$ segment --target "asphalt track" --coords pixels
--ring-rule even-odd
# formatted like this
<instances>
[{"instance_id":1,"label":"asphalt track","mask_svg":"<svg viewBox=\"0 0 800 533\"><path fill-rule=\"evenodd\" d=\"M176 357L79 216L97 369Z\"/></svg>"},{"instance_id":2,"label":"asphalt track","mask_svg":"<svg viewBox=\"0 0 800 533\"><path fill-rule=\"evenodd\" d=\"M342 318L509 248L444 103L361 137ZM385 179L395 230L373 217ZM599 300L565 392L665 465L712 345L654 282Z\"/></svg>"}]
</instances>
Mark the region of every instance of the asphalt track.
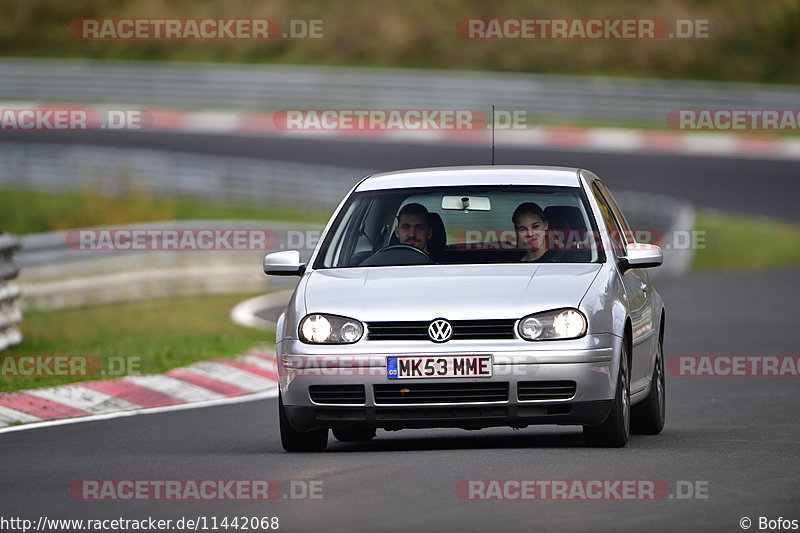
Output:
<instances>
[{"instance_id":1,"label":"asphalt track","mask_svg":"<svg viewBox=\"0 0 800 533\"><path fill-rule=\"evenodd\" d=\"M660 436L634 436L625 449L592 449L583 446L579 429L568 427L531 427L522 430L496 429L471 432L460 430L430 430L380 431L377 440L364 444L332 442L323 454L286 454L279 445L275 400L85 423L0 435L0 487L2 516L69 518L178 518L182 516L279 516L282 531L602 531L637 530L660 531L740 531L738 523L743 516L800 519L800 467L797 461L800 426L798 378L668 377L667 427ZM781 272L772 274L694 274L683 280L661 280L660 287L668 307L666 356L695 354L778 355L797 353L796 318L800 272ZM322 481L322 499L283 499L267 502L88 502L73 500L66 489L78 479L262 479L280 480L286 495L289 480ZM708 490L708 499L667 499L660 501L516 501L504 502L460 500L453 491L458 481L468 479L648 479L665 481L675 497L680 480Z\"/></svg>"},{"instance_id":2,"label":"asphalt track","mask_svg":"<svg viewBox=\"0 0 800 533\"><path fill-rule=\"evenodd\" d=\"M565 149L529 149L522 147L497 147L496 159L497 164L525 164L566 166L587 168L601 176L611 189L627 189L660 193L687 200L697 206L772 217L800 223L797 195L800 190L800 161L790 160L719 157L706 155L590 152ZM490 162L490 147L396 143L349 140L316 140L280 137L231 136L153 132L41 132L0 132L0 142L74 143L157 149L332 165L382 171L431 166L486 164ZM362 176L354 176L354 182Z\"/></svg>"},{"instance_id":3,"label":"asphalt track","mask_svg":"<svg viewBox=\"0 0 800 533\"><path fill-rule=\"evenodd\" d=\"M278 516L282 531L618 531L741 531L739 520L747 515L757 531L759 517L800 519L800 468L796 459L800 432L800 391L798 378L667 377L667 424L661 436L633 436L625 449L586 448L576 427L531 427L521 430L409 430L391 433L380 431L376 440L362 445L332 442L323 454L285 454L279 445L275 400L83 423L0 435L0 513L1 517L102 518ZM683 279L661 279L656 284L667 304L666 355L797 355L800 271L767 273L693 274ZM701 205L797 220L794 177L800 164L782 161L533 151L498 152L502 163L567 164L595 169L611 186L670 193ZM479 162L483 154L474 148L311 143L246 138L223 142L208 136L158 136L126 139L167 147L325 163L384 168ZM280 480L287 496L289 480L322 481L322 499L278 499L272 502L84 502L70 497L68 486L79 479L264 479ZM707 487L708 498L594 502L464 501L455 495L456 482L471 479L648 479L665 481L675 497L679 486Z\"/></svg>"}]
</instances>

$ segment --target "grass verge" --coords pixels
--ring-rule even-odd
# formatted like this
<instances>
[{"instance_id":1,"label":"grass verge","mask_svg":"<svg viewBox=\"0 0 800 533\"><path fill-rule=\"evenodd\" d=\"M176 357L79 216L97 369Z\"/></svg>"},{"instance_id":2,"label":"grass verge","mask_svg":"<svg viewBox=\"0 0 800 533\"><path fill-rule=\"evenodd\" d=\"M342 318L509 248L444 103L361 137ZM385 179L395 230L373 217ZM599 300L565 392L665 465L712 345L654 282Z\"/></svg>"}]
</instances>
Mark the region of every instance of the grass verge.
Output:
<instances>
[{"instance_id":1,"label":"grass verge","mask_svg":"<svg viewBox=\"0 0 800 533\"><path fill-rule=\"evenodd\" d=\"M172 220L209 219L244 219L318 223L322 225L329 219L330 211L299 211L295 208L278 205L213 204L193 199L156 197L146 192L131 191L119 196L106 196L88 192L78 193L58 193L13 189L0 189L0 229L19 234L53 231L71 228Z\"/></svg>"},{"instance_id":2,"label":"grass verge","mask_svg":"<svg viewBox=\"0 0 800 533\"><path fill-rule=\"evenodd\" d=\"M604 1L600 2L522 2L518 0L429 0L338 2L327 0L244 0L179 2L167 0L114 0L40 0L13 2L0 19L0 46L4 56L191 61L461 69L570 74L591 74L678 79L682 78L795 84L800 82L800 64L797 60L800 19L800 4L795 0L772 0L765 2L710 0L673 0L657 2ZM321 20L322 38L280 39L169 39L137 40L77 39L68 30L70 23L82 18L122 19L132 17L156 19L193 18L267 18L281 20ZM674 32L678 19L709 28L691 39L620 39L609 33L609 39L468 39L454 28L461 19L491 18L518 19L659 19Z\"/></svg>"},{"instance_id":3,"label":"grass verge","mask_svg":"<svg viewBox=\"0 0 800 533\"><path fill-rule=\"evenodd\" d=\"M103 379L138 368L140 373L159 373L198 361L233 356L244 352L257 343L274 342L274 334L234 325L228 317L229 309L250 295L210 295L105 305L96 307L43 312L27 312L22 322L23 343L0 354L0 369L6 369L0 376L0 391L7 391L57 385L89 379ZM7 363L5 359L24 355L48 356L59 355L88 356L87 374L98 372L93 376L10 376L9 368L19 369L18 359Z\"/></svg>"},{"instance_id":4,"label":"grass verge","mask_svg":"<svg viewBox=\"0 0 800 533\"><path fill-rule=\"evenodd\" d=\"M705 231L705 249L696 250L692 268L699 271L728 270L762 270L792 268L800 268L800 226L764 218L725 214L708 211L699 211L695 221L695 231Z\"/></svg>"}]
</instances>

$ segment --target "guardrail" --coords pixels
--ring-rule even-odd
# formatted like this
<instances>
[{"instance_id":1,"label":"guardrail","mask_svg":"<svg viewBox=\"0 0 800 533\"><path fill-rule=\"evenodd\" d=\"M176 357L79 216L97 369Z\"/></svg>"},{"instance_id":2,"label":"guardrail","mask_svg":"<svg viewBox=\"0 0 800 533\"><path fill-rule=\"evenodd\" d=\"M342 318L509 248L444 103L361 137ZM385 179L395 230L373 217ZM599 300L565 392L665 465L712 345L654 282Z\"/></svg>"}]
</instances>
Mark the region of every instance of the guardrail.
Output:
<instances>
[{"instance_id":1,"label":"guardrail","mask_svg":"<svg viewBox=\"0 0 800 533\"><path fill-rule=\"evenodd\" d=\"M15 257L15 262L24 269L26 279L63 279L72 277L70 270L74 264L92 260L100 260L109 264L101 273L112 273L124 270L167 267L198 260L197 251L90 249L85 251L75 247L76 242L74 237L70 248L69 234L82 228L67 230L20 235L21 248ZM325 224L265 220L233 219L210 219L206 220L177 220L104 226L89 228L99 230L176 230L180 231L219 230L265 230L271 238L270 245L277 248L266 251L277 251L281 244L300 246L310 252L316 240L299 239L296 235L293 240L301 243L286 243L288 232L321 232ZM239 254L254 254L259 261L257 270L261 275L260 260L265 252L250 250L227 250L219 249L204 257L203 262L212 264L216 258ZM53 267L45 276L32 274L38 267ZM151 259L156 256L171 258L155 261ZM124 258L125 262L115 263L112 259ZM175 257L183 255L187 260L183 261Z\"/></svg>"},{"instance_id":2,"label":"guardrail","mask_svg":"<svg viewBox=\"0 0 800 533\"><path fill-rule=\"evenodd\" d=\"M220 203L281 204L302 210L334 208L348 191L362 178L379 170L370 168L351 168L235 157L173 152L148 149L115 148L89 145L20 143L0 143L0 187L50 191L72 191L89 190L95 193L115 195L132 190L141 190L157 196L193 197ZM661 196L623 191L620 200L630 217L640 222L639 227L666 229L684 204ZM20 260L38 264L37 253L48 257L51 247L59 251L64 244L51 234L47 236L28 236Z\"/></svg>"},{"instance_id":3,"label":"guardrail","mask_svg":"<svg viewBox=\"0 0 800 533\"><path fill-rule=\"evenodd\" d=\"M152 63L137 61L60 60L3 57L0 61L0 99L144 104L154 106L233 109L352 108L490 109L493 104L500 109L531 110L544 119L596 120L658 123L662 126L669 110L688 108L795 108L800 100L800 87L789 86L680 80L668 80L489 72L337 67L191 63Z\"/></svg>"},{"instance_id":4,"label":"guardrail","mask_svg":"<svg viewBox=\"0 0 800 533\"><path fill-rule=\"evenodd\" d=\"M216 202L288 205L305 210L333 207L358 180L369 174L370 170L276 161L266 161L253 158L228 157L154 150L75 145L54 145L30 143L0 143L0 187L50 191L75 191L88 190L101 194L117 194L132 190L144 190L155 195L191 197Z\"/></svg>"},{"instance_id":5,"label":"guardrail","mask_svg":"<svg viewBox=\"0 0 800 533\"><path fill-rule=\"evenodd\" d=\"M21 319L21 312L17 304L17 300L21 293L19 285L13 281L19 273L19 269L13 259L13 254L21 246L18 238L10 234L0 233L0 351L22 342L22 335L18 326Z\"/></svg>"},{"instance_id":6,"label":"guardrail","mask_svg":"<svg viewBox=\"0 0 800 533\"><path fill-rule=\"evenodd\" d=\"M296 279L267 278L262 271L263 255L282 246L302 246L305 258L310 252L310 245L315 244L322 225L268 220L181 220L130 224L95 228L90 230L198 231L203 230L264 230L267 249L226 249L222 246L216 249L146 250L122 249L97 250L77 248L78 239L69 237L71 230L21 235L22 249L16 254L15 261L23 269L19 280L25 292L19 303L23 309L50 310L99 305L109 303L201 294L235 294L254 293L290 287Z\"/></svg>"}]
</instances>

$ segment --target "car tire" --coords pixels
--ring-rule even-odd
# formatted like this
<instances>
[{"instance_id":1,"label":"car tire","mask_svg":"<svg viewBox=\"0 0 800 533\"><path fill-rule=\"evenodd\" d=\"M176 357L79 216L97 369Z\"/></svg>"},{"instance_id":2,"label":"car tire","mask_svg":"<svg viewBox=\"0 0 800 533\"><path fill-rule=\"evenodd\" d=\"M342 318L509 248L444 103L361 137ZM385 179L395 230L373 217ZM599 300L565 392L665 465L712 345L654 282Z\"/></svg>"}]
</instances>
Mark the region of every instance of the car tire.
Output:
<instances>
[{"instance_id":1,"label":"car tire","mask_svg":"<svg viewBox=\"0 0 800 533\"><path fill-rule=\"evenodd\" d=\"M336 439L343 442L362 442L372 440L376 435L376 428L337 428L333 430L333 434Z\"/></svg>"},{"instance_id":2,"label":"car tire","mask_svg":"<svg viewBox=\"0 0 800 533\"><path fill-rule=\"evenodd\" d=\"M328 429L314 430L305 433L296 431L289 423L281 397L279 395L279 421L281 441L284 450L288 452L321 452L326 448L328 441Z\"/></svg>"},{"instance_id":3,"label":"car tire","mask_svg":"<svg viewBox=\"0 0 800 533\"><path fill-rule=\"evenodd\" d=\"M627 444L630 432L630 396L628 350L627 343L623 341L616 391L611 410L605 421L599 425L583 427L583 437L587 445L598 447L623 447Z\"/></svg>"},{"instance_id":4,"label":"car tire","mask_svg":"<svg viewBox=\"0 0 800 533\"><path fill-rule=\"evenodd\" d=\"M646 399L632 408L631 413L631 429L632 433L652 435L658 434L663 430L665 419L665 381L663 351L663 345L660 339L656 346L658 351L651 380L650 391Z\"/></svg>"}]
</instances>

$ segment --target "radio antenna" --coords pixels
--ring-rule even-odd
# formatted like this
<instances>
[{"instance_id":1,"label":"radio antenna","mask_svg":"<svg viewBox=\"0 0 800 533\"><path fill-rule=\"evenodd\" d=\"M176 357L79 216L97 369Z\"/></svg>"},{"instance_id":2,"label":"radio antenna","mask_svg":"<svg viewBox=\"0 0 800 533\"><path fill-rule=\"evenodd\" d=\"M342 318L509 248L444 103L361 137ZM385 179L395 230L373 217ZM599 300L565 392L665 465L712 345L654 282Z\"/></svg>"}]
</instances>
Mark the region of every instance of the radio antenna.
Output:
<instances>
[{"instance_id":1,"label":"radio antenna","mask_svg":"<svg viewBox=\"0 0 800 533\"><path fill-rule=\"evenodd\" d=\"M491 163L494 167L495 163L495 105L492 105L492 122L491 126L492 140Z\"/></svg>"}]
</instances>

